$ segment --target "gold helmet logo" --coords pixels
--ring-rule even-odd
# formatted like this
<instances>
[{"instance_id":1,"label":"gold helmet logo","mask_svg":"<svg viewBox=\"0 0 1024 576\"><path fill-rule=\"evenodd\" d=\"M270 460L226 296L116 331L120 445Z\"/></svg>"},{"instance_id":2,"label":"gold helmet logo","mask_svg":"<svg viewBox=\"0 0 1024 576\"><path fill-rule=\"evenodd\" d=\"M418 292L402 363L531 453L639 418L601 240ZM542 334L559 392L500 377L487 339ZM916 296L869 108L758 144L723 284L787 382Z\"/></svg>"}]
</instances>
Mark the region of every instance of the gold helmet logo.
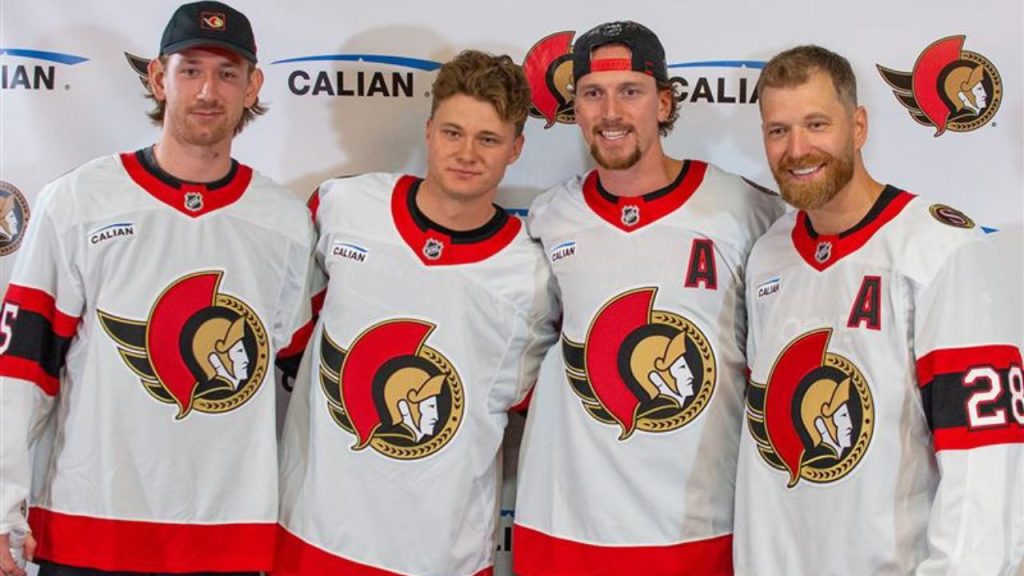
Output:
<instances>
[{"instance_id":1,"label":"gold helmet logo","mask_svg":"<svg viewBox=\"0 0 1024 576\"><path fill-rule=\"evenodd\" d=\"M980 54L963 49L966 37L960 35L943 38L931 44L919 55L911 71L907 72L876 65L884 81L891 87L899 103L906 108L915 122L936 128L935 136L939 136L947 130L958 132L972 131L990 122L998 110L1002 99L1003 86L999 72L989 60Z\"/></svg>"},{"instance_id":2,"label":"gold helmet logo","mask_svg":"<svg viewBox=\"0 0 1024 576\"><path fill-rule=\"evenodd\" d=\"M257 313L241 299L219 291L223 272L207 271L188 275L176 280L158 297L145 320L120 317L103 310L97 311L100 324L117 346L122 360L141 380L147 392L158 401L178 406L177 419L184 419L193 410L206 413L230 412L245 403L257 393L270 369L270 343L265 329Z\"/></svg>"},{"instance_id":3,"label":"gold helmet logo","mask_svg":"<svg viewBox=\"0 0 1024 576\"><path fill-rule=\"evenodd\" d=\"M620 440L625 441L637 430L650 433L663 433L682 428L697 418L709 404L717 384L716 360L711 344L696 324L677 314L655 308L656 288L651 287L629 291L613 298L602 307L591 322L585 342L576 343L563 334L562 349L568 383L579 397L586 412L596 421L620 427Z\"/></svg>"},{"instance_id":4,"label":"gold helmet logo","mask_svg":"<svg viewBox=\"0 0 1024 576\"><path fill-rule=\"evenodd\" d=\"M795 487L800 480L821 484L834 482L850 474L865 457L873 435L875 416L872 395L864 376L854 363L842 356L827 351L832 330L822 329L803 334L788 345L776 360L766 383L751 381L747 389L746 408L747 429L757 444L759 456L770 466L786 473L789 487Z\"/></svg>"},{"instance_id":5,"label":"gold helmet logo","mask_svg":"<svg viewBox=\"0 0 1024 576\"><path fill-rule=\"evenodd\" d=\"M427 457L443 449L455 437L463 418L465 400L462 382L453 365L442 353L428 345L429 336L436 329L434 324L412 319L395 319L376 324L354 338L348 349L341 348L324 329L320 344L320 383L332 418L339 427L356 438L352 450L361 451L368 447L387 457L400 460L412 460Z\"/></svg>"}]
</instances>

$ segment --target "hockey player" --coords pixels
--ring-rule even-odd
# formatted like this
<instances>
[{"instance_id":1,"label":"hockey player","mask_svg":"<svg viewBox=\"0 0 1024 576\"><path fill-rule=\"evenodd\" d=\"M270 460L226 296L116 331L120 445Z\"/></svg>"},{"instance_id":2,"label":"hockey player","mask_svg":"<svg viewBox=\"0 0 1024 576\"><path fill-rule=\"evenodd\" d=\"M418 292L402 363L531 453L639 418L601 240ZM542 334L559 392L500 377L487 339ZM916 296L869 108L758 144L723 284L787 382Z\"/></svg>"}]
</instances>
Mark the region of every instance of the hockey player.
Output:
<instances>
[{"instance_id":1,"label":"hockey player","mask_svg":"<svg viewBox=\"0 0 1024 576\"><path fill-rule=\"evenodd\" d=\"M10 535L32 530L17 551L41 564L40 576L89 576L108 573L253 573L271 569L278 505L273 359L286 360L303 351L302 326L311 320L306 285L315 237L307 208L289 192L230 157L232 138L262 109L257 102L263 77L256 65L256 47L248 18L227 5L210 1L179 6L165 29L158 58L149 63L149 88L157 109L150 115L162 128L157 144L138 151L99 158L54 181L40 195L0 313L0 535L0 567L7 576L26 573L12 561ZM44 429L34 467L31 471L27 450ZM26 522L21 505L31 503Z\"/></svg>"},{"instance_id":2,"label":"hockey player","mask_svg":"<svg viewBox=\"0 0 1024 576\"><path fill-rule=\"evenodd\" d=\"M432 113L426 125L427 176L376 173L324 182L313 199L319 236L317 256L330 278L323 309L298 376L282 439L282 528L274 576L380 575L401 574L460 576L489 575L493 569L499 486L499 451L509 409L523 401L534 382L542 354L555 340L556 303L550 273L539 246L529 238L523 224L493 203L506 168L520 156L530 93L523 73L509 57L466 51L441 67L432 90Z\"/></svg>"},{"instance_id":3,"label":"hockey player","mask_svg":"<svg viewBox=\"0 0 1024 576\"><path fill-rule=\"evenodd\" d=\"M1021 520L1024 516L1024 384L1017 329L1005 313L1007 296L992 245L973 221L958 210L872 179L861 157L868 133L867 111L857 104L856 81L847 60L817 46L801 46L776 55L762 71L759 90L766 156L785 200L797 209L778 221L755 245L747 267L748 357L751 374L737 476L735 573L750 576L966 575L989 576L1018 574L1023 550Z\"/></svg>"},{"instance_id":4,"label":"hockey player","mask_svg":"<svg viewBox=\"0 0 1024 576\"><path fill-rule=\"evenodd\" d=\"M525 576L722 575L731 573L733 481L742 407L745 323L743 304L743 270L753 241L782 213L782 202L739 178L702 161L673 159L663 151L661 139L673 126L677 113L662 45L653 32L635 22L611 22L580 35L573 48L575 115L598 168L550 190L531 205L529 232L542 241L556 276L564 309L560 361L545 364L532 399L521 453L513 548L515 572Z\"/></svg>"}]
</instances>

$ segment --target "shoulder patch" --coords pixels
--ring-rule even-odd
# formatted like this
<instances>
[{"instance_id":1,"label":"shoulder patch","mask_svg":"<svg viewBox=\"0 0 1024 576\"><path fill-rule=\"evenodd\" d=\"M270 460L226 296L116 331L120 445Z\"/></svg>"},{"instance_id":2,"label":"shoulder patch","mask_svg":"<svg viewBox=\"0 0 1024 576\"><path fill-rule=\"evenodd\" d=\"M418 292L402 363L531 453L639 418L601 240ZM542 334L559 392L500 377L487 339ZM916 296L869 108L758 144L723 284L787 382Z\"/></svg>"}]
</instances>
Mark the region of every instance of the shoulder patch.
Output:
<instances>
[{"instance_id":1,"label":"shoulder patch","mask_svg":"<svg viewBox=\"0 0 1024 576\"><path fill-rule=\"evenodd\" d=\"M772 196L778 197L779 195L777 192L769 188L763 186L746 177L742 177L742 180L748 185L760 192L767 195Z\"/></svg>"},{"instance_id":2,"label":"shoulder patch","mask_svg":"<svg viewBox=\"0 0 1024 576\"><path fill-rule=\"evenodd\" d=\"M940 222L949 226L966 229L970 229L975 227L974 221L960 211L947 205L941 204L934 204L929 207L929 211L934 218Z\"/></svg>"}]
</instances>

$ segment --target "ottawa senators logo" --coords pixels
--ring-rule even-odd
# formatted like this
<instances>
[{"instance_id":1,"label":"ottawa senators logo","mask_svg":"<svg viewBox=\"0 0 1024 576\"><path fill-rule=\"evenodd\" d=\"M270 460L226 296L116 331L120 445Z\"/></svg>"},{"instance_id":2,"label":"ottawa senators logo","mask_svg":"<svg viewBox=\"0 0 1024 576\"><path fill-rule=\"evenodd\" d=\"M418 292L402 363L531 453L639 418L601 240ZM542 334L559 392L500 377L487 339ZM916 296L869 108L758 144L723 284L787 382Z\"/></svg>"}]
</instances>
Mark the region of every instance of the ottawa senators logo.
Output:
<instances>
[{"instance_id":1,"label":"ottawa senators logo","mask_svg":"<svg viewBox=\"0 0 1024 576\"><path fill-rule=\"evenodd\" d=\"M875 416L871 393L861 372L849 359L826 351L832 330L824 329L804 334L791 343L776 360L766 385L751 381L747 391L746 416L748 427L763 460L771 466L788 474L788 487L793 488L800 479L820 484L834 482L848 475L864 457L872 438Z\"/></svg>"},{"instance_id":2,"label":"ottawa senators logo","mask_svg":"<svg viewBox=\"0 0 1024 576\"><path fill-rule=\"evenodd\" d=\"M139 376L147 392L157 400L178 407L177 419L184 419L193 409L205 413L221 413L234 410L252 398L262 384L267 373L270 353L267 334L258 316L246 303L235 297L218 292L223 272L210 271L191 274L175 281L158 297L145 321L121 318L101 310L96 311L102 327L117 344L121 358L132 371Z\"/></svg>"},{"instance_id":3,"label":"ottawa senators logo","mask_svg":"<svg viewBox=\"0 0 1024 576\"><path fill-rule=\"evenodd\" d=\"M347 351L335 343L324 330L320 348L320 381L333 420L346 431L357 437L352 449L358 451L370 446L382 455L401 460L412 460L426 457L442 449L454 436L462 421L465 402L461 379L448 359L425 343L436 325L406 318L376 324L357 336Z\"/></svg>"},{"instance_id":4,"label":"ottawa senators logo","mask_svg":"<svg viewBox=\"0 0 1024 576\"><path fill-rule=\"evenodd\" d=\"M13 185L4 181L0 181L0 256L5 256L16 252L21 243L30 214L28 203L20 191Z\"/></svg>"},{"instance_id":5,"label":"ottawa senators logo","mask_svg":"<svg viewBox=\"0 0 1024 576\"><path fill-rule=\"evenodd\" d=\"M954 227L968 229L974 228L975 224L972 219L962 212L947 205L941 204L934 204L929 207L930 214L936 219L944 224Z\"/></svg>"},{"instance_id":6,"label":"ottawa senators logo","mask_svg":"<svg viewBox=\"0 0 1024 576\"><path fill-rule=\"evenodd\" d=\"M1002 97L1002 83L998 71L990 61L980 54L963 50L965 35L945 37L933 43L920 54L911 72L902 72L877 65L880 74L893 91L897 99L909 112L912 118L920 124L936 127L935 137L943 134L947 129L956 132L972 131L989 122L999 108Z\"/></svg>"},{"instance_id":7,"label":"ottawa senators logo","mask_svg":"<svg viewBox=\"0 0 1024 576\"><path fill-rule=\"evenodd\" d=\"M530 116L546 119L545 128L549 128L556 123L571 124L575 123L572 86L573 78L572 71L573 67L571 47L575 32L563 31L548 36L538 42L529 50L524 59L523 70L531 89L531 103Z\"/></svg>"},{"instance_id":8,"label":"ottawa senators logo","mask_svg":"<svg viewBox=\"0 0 1024 576\"><path fill-rule=\"evenodd\" d=\"M697 417L709 403L716 385L716 364L713 351L706 337L692 322L677 314L653 309L657 288L636 289L619 295L603 306L592 321L584 344L573 342L563 334L562 347L568 381L589 415L602 423L620 426L620 440L627 440L637 428L646 432L666 432L683 427Z\"/></svg>"}]
</instances>

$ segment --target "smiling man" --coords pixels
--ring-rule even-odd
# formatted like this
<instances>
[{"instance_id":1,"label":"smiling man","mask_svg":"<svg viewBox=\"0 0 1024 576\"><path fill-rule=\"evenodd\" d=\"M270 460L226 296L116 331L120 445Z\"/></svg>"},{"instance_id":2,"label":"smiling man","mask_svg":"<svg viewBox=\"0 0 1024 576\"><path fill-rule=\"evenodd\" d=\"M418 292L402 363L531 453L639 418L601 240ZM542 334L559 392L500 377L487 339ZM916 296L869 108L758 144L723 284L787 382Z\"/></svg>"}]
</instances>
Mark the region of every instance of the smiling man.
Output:
<instances>
[{"instance_id":1,"label":"smiling man","mask_svg":"<svg viewBox=\"0 0 1024 576\"><path fill-rule=\"evenodd\" d=\"M271 569L278 513L273 359L293 365L304 344L300 335L311 314L307 289L314 235L307 209L287 191L230 156L233 137L263 109L257 103L263 75L256 66L256 46L250 23L242 13L216 1L179 6L165 29L158 58L150 62L148 82L156 108L150 116L162 129L155 145L133 152L99 158L56 180L41 192L0 313L0 486L0 568L6 575L24 575L11 556L12 531L26 542L17 551L40 562L40 576L92 576L106 574L254 573ZM29 462L29 447L45 428L33 468Z\"/></svg>"},{"instance_id":2,"label":"smiling man","mask_svg":"<svg viewBox=\"0 0 1024 576\"><path fill-rule=\"evenodd\" d=\"M580 35L573 48L575 115L598 168L540 195L531 208L529 228L548 252L564 305L560 355L540 377L531 404L521 453L514 537L514 571L525 576L653 575L721 576L731 573L733 478L742 407L745 321L742 296L744 264L753 242L783 210L780 200L702 161L674 159L665 153L662 142L678 116L661 42L648 28L633 22L611 22Z\"/></svg>"},{"instance_id":3,"label":"smiling man","mask_svg":"<svg viewBox=\"0 0 1024 576\"><path fill-rule=\"evenodd\" d=\"M506 170L520 155L529 104L529 88L521 69L508 57L467 50L442 66L432 87L433 107L426 128L427 175L375 174L325 181L312 199L320 236L317 255L329 279L326 300L295 386L282 441L282 528L274 576L399 575L485 576L492 573L496 543L500 447L509 409L522 402L533 385L543 352L555 341L556 298L541 248L529 238L522 223L493 203Z\"/></svg>"},{"instance_id":4,"label":"smiling man","mask_svg":"<svg viewBox=\"0 0 1024 576\"><path fill-rule=\"evenodd\" d=\"M737 478L736 529L736 574L745 576L976 575L1018 575L1024 553L1024 376L1019 348L1020 328L1006 315L1008 292L993 247L979 227L960 211L874 180L866 169L862 154L868 135L867 109L857 103L856 79L847 59L817 46L799 46L775 56L762 71L759 86L764 146L767 158L785 200L797 209L779 220L755 245L747 266L748 358L751 376Z\"/></svg>"}]
</instances>

